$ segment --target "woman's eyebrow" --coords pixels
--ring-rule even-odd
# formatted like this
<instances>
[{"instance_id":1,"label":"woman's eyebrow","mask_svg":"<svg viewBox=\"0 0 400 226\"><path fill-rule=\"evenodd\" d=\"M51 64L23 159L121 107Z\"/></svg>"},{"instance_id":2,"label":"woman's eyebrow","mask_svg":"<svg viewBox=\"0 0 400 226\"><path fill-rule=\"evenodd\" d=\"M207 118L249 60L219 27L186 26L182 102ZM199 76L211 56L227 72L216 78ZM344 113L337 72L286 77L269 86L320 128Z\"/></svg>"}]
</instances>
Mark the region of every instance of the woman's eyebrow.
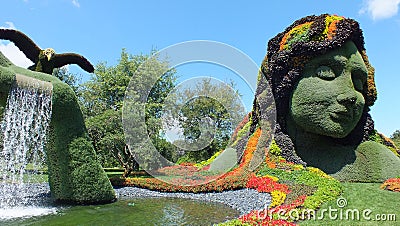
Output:
<instances>
[{"instance_id":1,"label":"woman's eyebrow","mask_svg":"<svg viewBox=\"0 0 400 226\"><path fill-rule=\"evenodd\" d=\"M329 66L327 65L342 66L346 66L347 62L348 62L348 58L342 55L334 54L336 55L332 55L325 57L323 57L318 59L317 64L323 64Z\"/></svg>"},{"instance_id":2,"label":"woman's eyebrow","mask_svg":"<svg viewBox=\"0 0 400 226\"><path fill-rule=\"evenodd\" d=\"M334 61L334 64L342 66L346 66L348 62L348 58L342 55L335 55L330 59Z\"/></svg>"}]
</instances>

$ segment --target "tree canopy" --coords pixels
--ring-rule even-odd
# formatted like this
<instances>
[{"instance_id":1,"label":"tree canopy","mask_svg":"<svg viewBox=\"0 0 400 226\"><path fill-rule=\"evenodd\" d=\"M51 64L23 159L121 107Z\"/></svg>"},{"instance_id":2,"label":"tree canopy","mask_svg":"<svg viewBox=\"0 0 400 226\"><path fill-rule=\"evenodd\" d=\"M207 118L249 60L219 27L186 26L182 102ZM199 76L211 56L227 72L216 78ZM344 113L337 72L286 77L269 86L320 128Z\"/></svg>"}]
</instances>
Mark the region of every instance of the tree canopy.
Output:
<instances>
[{"instance_id":1,"label":"tree canopy","mask_svg":"<svg viewBox=\"0 0 400 226\"><path fill-rule=\"evenodd\" d=\"M400 130L396 130L391 136L392 137L390 137L398 148L400 147Z\"/></svg>"},{"instance_id":2,"label":"tree canopy","mask_svg":"<svg viewBox=\"0 0 400 226\"><path fill-rule=\"evenodd\" d=\"M142 84L146 81L150 81L148 77L154 77L158 73L150 74L143 74L137 73L139 66L149 60L154 51L147 55L129 55L124 48L116 66L109 66L104 62L98 64L95 71L90 80L84 83L79 87L78 92L81 105L86 118L86 124L96 150L104 167L114 166L118 163L126 169L126 175L133 170L138 169L138 165L134 159L134 154L126 145L122 122L122 110L125 96L128 86L134 86L137 84ZM156 60L151 62L153 67L157 69L156 72L161 70L166 71L154 84L146 84L153 87L146 101L146 111L145 118L148 131L153 144L158 145L157 149L168 157L168 153L172 151L170 146L166 145L158 131L160 130L159 116L160 106L165 96L172 87L173 89L176 78L174 70L168 69L168 63Z\"/></svg>"},{"instance_id":3,"label":"tree canopy","mask_svg":"<svg viewBox=\"0 0 400 226\"><path fill-rule=\"evenodd\" d=\"M232 134L238 123L242 120L246 113L242 103L240 93L235 87L236 86L232 81L226 82L217 81L210 78L203 78L193 86L187 87L178 92L176 100L180 107L175 107L179 125L183 132L183 136L182 140L176 142L180 148L185 150L187 154L182 158L186 161L201 161L209 158L218 151L225 149Z\"/></svg>"}]
</instances>

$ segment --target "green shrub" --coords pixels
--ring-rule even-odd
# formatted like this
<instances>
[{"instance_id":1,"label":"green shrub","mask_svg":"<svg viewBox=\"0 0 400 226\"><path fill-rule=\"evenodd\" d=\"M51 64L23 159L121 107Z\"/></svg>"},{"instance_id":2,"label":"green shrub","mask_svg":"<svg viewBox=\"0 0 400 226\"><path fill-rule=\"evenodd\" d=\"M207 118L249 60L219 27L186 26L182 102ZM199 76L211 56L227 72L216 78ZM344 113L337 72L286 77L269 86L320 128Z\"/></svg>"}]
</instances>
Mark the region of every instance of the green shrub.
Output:
<instances>
[{"instance_id":1,"label":"green shrub","mask_svg":"<svg viewBox=\"0 0 400 226\"><path fill-rule=\"evenodd\" d=\"M73 194L73 196L76 202L85 204L92 203L100 203L109 201L115 199L115 193L110 184L109 180L100 164L97 163L92 145L89 141L83 138L79 138L70 143L69 150L71 154L71 160L68 164L72 171L70 176Z\"/></svg>"}]
</instances>

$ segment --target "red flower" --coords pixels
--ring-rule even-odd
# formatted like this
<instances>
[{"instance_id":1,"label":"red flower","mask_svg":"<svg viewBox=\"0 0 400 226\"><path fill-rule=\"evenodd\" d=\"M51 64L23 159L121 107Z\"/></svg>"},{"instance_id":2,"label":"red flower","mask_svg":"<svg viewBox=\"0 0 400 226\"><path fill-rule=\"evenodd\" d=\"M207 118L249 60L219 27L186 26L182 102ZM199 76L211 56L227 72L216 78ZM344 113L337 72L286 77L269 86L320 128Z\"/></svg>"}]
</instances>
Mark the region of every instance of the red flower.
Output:
<instances>
[{"instance_id":1,"label":"red flower","mask_svg":"<svg viewBox=\"0 0 400 226\"><path fill-rule=\"evenodd\" d=\"M260 177L252 176L254 177L250 178L246 185L247 188L251 188L255 189L259 192L267 192L269 193L275 190L278 190L283 192L286 194L290 193L290 191L287 185L278 183L271 178L267 177Z\"/></svg>"}]
</instances>

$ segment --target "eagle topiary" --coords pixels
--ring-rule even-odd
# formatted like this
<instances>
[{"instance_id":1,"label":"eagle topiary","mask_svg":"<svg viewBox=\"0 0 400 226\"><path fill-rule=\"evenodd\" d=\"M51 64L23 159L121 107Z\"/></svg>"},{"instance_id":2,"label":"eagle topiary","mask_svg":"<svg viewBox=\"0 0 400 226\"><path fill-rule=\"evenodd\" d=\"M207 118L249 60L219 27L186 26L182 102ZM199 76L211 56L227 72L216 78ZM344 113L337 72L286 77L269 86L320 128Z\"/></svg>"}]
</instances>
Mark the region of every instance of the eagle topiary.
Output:
<instances>
[{"instance_id":1,"label":"eagle topiary","mask_svg":"<svg viewBox=\"0 0 400 226\"><path fill-rule=\"evenodd\" d=\"M27 68L33 71L44 72L42 73L52 74L54 68L59 68L66 65L71 64L76 64L86 71L90 73L94 72L94 68L92 64L84 57L78 54L74 53L68 53L56 54L54 50L51 48L42 49L35 44L30 38L23 33L17 30L9 29L0 29L0 39L8 40L14 43L33 63L35 64Z\"/></svg>"}]
</instances>

